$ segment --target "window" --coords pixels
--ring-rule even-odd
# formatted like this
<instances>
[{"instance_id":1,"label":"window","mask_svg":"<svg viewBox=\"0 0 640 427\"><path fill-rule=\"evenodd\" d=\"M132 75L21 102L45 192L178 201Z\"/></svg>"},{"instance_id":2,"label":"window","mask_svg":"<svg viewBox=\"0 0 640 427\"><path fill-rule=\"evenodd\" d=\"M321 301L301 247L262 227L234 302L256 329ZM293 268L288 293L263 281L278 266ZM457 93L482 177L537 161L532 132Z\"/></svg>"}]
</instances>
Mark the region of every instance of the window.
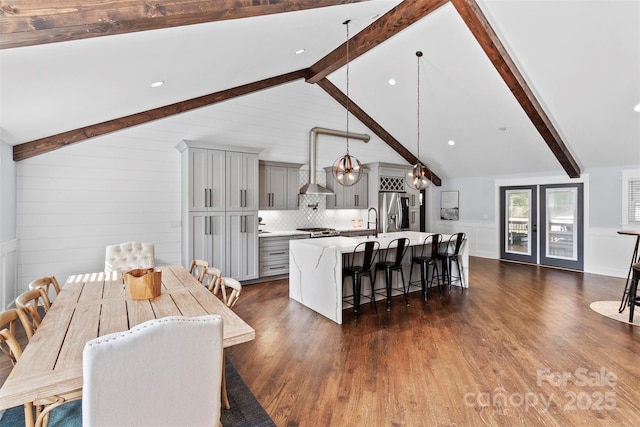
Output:
<instances>
[{"instance_id":1,"label":"window","mask_svg":"<svg viewBox=\"0 0 640 427\"><path fill-rule=\"evenodd\" d=\"M622 215L623 213L622 224L625 225L631 224L634 225L640 225L640 170L626 170L622 172L622 198L623 204Z\"/></svg>"}]
</instances>

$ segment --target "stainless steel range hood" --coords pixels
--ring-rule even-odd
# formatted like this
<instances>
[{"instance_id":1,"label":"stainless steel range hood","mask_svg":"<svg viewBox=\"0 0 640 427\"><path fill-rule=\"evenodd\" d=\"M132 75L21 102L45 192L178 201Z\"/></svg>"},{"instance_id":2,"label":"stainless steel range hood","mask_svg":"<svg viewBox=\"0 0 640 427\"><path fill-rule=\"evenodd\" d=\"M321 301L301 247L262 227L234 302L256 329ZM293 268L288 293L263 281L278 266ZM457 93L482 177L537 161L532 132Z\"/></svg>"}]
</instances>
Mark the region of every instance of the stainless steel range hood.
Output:
<instances>
[{"instance_id":1,"label":"stainless steel range hood","mask_svg":"<svg viewBox=\"0 0 640 427\"><path fill-rule=\"evenodd\" d=\"M317 135L320 134L346 138L347 136L351 139L356 139L364 141L365 143L369 142L370 138L369 134L361 134L330 129L318 127L315 127L311 129L309 137L309 183L300 188L299 194L314 194L329 195L334 194L332 191L316 183L317 159L316 155L317 149Z\"/></svg>"}]
</instances>

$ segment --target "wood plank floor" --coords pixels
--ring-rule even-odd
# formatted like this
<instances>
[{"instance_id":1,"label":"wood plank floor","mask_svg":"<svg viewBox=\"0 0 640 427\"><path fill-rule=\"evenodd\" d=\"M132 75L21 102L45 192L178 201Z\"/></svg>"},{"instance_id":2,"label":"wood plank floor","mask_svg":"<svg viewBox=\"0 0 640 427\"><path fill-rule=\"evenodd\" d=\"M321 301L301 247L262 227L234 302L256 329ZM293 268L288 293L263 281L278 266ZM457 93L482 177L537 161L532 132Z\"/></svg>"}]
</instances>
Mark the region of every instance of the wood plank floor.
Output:
<instances>
[{"instance_id":1,"label":"wood plank floor","mask_svg":"<svg viewBox=\"0 0 640 427\"><path fill-rule=\"evenodd\" d=\"M625 280L471 257L470 288L461 294L459 287L442 296L432 291L428 302L421 302L419 293L412 293L408 308L399 296L388 314L380 302L377 315L367 303L356 322L348 311L344 325L337 325L288 298L288 284L286 280L246 286L235 311L256 329L256 340L229 349L227 353L241 375L278 426L508 426L512 425L587 426L640 426L640 329L599 315L588 307L595 300L620 300Z\"/></svg>"},{"instance_id":2,"label":"wood plank floor","mask_svg":"<svg viewBox=\"0 0 640 427\"><path fill-rule=\"evenodd\" d=\"M345 324L339 326L288 298L288 282L284 280L246 286L234 310L256 329L256 340L230 348L226 353L277 426L640 426L640 329L602 316L589 309L591 301L620 299L625 280L471 257L470 288L461 293L459 287L441 297L433 290L427 302L421 302L419 293L412 293L408 308L399 296L388 314L378 302L378 314L366 303L357 322L349 311L345 313ZM5 357L0 358L0 382L4 380L12 367Z\"/></svg>"}]
</instances>

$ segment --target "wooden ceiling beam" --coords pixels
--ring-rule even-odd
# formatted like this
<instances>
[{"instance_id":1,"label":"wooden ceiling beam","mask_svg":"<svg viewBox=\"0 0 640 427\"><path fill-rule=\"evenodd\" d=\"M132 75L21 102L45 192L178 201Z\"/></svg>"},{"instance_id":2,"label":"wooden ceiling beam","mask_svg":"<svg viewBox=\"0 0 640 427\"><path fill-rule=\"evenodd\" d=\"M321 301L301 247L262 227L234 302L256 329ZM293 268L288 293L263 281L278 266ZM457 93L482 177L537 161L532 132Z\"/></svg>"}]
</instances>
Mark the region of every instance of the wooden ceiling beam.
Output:
<instances>
[{"instance_id":1,"label":"wooden ceiling beam","mask_svg":"<svg viewBox=\"0 0 640 427\"><path fill-rule=\"evenodd\" d=\"M324 78L316 83L346 109L348 108L349 112L379 137L411 165L418 163L418 159L396 139L362 109L350 99L338 88L332 83L328 79ZM431 182L437 186L441 186L441 179L427 167L430 177Z\"/></svg>"},{"instance_id":2,"label":"wooden ceiling beam","mask_svg":"<svg viewBox=\"0 0 640 427\"><path fill-rule=\"evenodd\" d=\"M165 106L96 124L13 146L13 160L18 161L51 151L91 138L174 115L213 104L296 80L306 78L309 69L304 69L289 73L199 97Z\"/></svg>"},{"instance_id":3,"label":"wooden ceiling beam","mask_svg":"<svg viewBox=\"0 0 640 427\"><path fill-rule=\"evenodd\" d=\"M580 177L580 168L532 91L478 5L475 0L450 0L502 78L509 88L568 175L571 179Z\"/></svg>"},{"instance_id":4,"label":"wooden ceiling beam","mask_svg":"<svg viewBox=\"0 0 640 427\"><path fill-rule=\"evenodd\" d=\"M77 0L64 0L53 2L26 0L0 0L0 49L21 47L49 43L67 41L203 23L289 12L359 2L368 0L227 0L165 0L161 1L119 0L89 1Z\"/></svg>"},{"instance_id":5,"label":"wooden ceiling beam","mask_svg":"<svg viewBox=\"0 0 640 427\"><path fill-rule=\"evenodd\" d=\"M426 16L448 2L450 0L405 0L348 40L349 41L349 55L352 60L365 53ZM346 51L347 41L318 61L310 67L311 71L307 83L316 83L346 64Z\"/></svg>"}]
</instances>

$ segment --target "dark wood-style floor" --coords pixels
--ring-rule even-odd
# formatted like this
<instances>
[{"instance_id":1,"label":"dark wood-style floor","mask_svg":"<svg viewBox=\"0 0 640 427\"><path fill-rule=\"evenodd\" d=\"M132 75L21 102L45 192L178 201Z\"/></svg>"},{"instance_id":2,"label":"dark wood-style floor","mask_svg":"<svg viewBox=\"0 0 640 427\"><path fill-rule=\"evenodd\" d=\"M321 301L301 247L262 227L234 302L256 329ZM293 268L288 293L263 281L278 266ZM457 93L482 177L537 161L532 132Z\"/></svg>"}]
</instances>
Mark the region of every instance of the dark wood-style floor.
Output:
<instances>
[{"instance_id":1,"label":"dark wood-style floor","mask_svg":"<svg viewBox=\"0 0 640 427\"><path fill-rule=\"evenodd\" d=\"M419 293L412 293L408 308L399 296L388 314L379 302L377 315L367 303L356 322L348 311L344 325L337 325L288 298L288 284L286 280L247 286L234 310L256 329L256 340L229 349L227 355L278 426L505 426L509 425L592 426L640 426L640 329L602 316L589 309L591 301L620 299L625 280L471 257L470 288L461 293L459 287L441 297L434 291L427 302L422 302Z\"/></svg>"},{"instance_id":2,"label":"dark wood-style floor","mask_svg":"<svg viewBox=\"0 0 640 427\"><path fill-rule=\"evenodd\" d=\"M288 282L284 280L246 286L234 310L256 329L256 340L227 349L227 355L278 426L598 426L640 426L640 329L599 315L588 307L595 300L619 300L625 280L471 257L470 288L461 293L459 287L441 297L434 291L427 302L422 302L419 293L412 293L408 308L401 297L395 299L391 312L386 312L383 303L378 303L378 314L366 303L358 320L353 322L352 312L345 312L345 324L339 326L288 298ZM11 367L6 358L0 358L0 381L4 381Z\"/></svg>"}]
</instances>

